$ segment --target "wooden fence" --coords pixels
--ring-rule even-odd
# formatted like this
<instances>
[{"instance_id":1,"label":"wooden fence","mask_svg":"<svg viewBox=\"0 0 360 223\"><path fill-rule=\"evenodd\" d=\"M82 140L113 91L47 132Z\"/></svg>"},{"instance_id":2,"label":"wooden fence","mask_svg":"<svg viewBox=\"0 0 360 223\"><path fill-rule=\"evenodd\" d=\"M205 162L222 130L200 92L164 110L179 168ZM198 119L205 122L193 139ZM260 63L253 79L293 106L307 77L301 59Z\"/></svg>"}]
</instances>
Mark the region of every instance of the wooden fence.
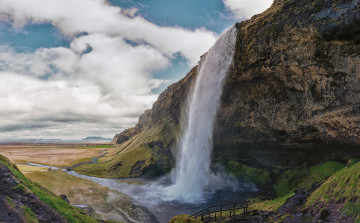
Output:
<instances>
[{"instance_id":1,"label":"wooden fence","mask_svg":"<svg viewBox=\"0 0 360 223\"><path fill-rule=\"evenodd\" d=\"M222 205L208 207L192 215L192 217L199 219L199 217L202 222L236 222L244 220L246 220L246 216L248 211L248 201L244 201L246 202L238 202L226 204L220 204Z\"/></svg>"}]
</instances>

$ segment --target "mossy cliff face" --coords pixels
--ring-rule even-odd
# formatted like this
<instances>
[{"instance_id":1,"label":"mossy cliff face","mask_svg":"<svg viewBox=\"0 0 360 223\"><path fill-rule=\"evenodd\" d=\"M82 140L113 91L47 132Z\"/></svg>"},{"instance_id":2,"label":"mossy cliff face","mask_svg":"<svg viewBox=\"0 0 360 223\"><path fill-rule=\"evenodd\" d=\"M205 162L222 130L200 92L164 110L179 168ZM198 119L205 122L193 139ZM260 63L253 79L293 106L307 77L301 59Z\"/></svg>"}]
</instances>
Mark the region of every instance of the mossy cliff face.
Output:
<instances>
[{"instance_id":1,"label":"mossy cliff face","mask_svg":"<svg viewBox=\"0 0 360 223\"><path fill-rule=\"evenodd\" d=\"M350 155L355 156L360 154L357 148L360 142L360 93L360 0L276 0L268 10L246 21L236 24L238 31L234 63L225 82L222 97L222 103L219 109L214 132L214 151L213 162L222 164L227 167L237 165L271 171L270 176L266 171L260 173L273 178L280 174L284 167L311 166L327 160L335 159L346 160ZM150 158L143 163L134 176L149 171L161 174L169 171L174 162L172 149L180 130L179 126L182 108L190 91L196 72L196 66L184 79L172 85L159 96L152 109L145 112L139 119L139 123L134 127L116 135L113 142L119 144L116 157L109 153L110 171L121 161L121 154L141 148L150 152Z\"/></svg>"}]
</instances>

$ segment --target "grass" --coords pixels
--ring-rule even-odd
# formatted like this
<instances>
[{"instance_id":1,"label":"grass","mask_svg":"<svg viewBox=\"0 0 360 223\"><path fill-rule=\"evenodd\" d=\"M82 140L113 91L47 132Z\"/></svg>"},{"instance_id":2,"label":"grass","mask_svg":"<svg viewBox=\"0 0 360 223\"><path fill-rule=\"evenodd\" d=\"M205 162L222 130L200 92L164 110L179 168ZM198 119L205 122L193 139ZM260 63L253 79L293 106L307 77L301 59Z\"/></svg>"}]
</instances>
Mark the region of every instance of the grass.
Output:
<instances>
[{"instance_id":1,"label":"grass","mask_svg":"<svg viewBox=\"0 0 360 223\"><path fill-rule=\"evenodd\" d=\"M18 169L22 172L37 172L46 171L49 169L45 167L31 166L29 165L17 164Z\"/></svg>"},{"instance_id":2,"label":"grass","mask_svg":"<svg viewBox=\"0 0 360 223\"><path fill-rule=\"evenodd\" d=\"M84 145L76 147L77 148L81 149L86 148L115 148L116 146L111 144L97 145L93 145L89 144L91 145Z\"/></svg>"},{"instance_id":3,"label":"grass","mask_svg":"<svg viewBox=\"0 0 360 223\"><path fill-rule=\"evenodd\" d=\"M178 131L178 126L164 119L160 124L150 127L136 135L129 140L118 146L116 149L108 151L109 153L99 159L97 164L88 164L77 167L75 171L83 174L100 177L119 178L137 177L141 174L143 169L154 163L160 164L166 170L171 171L171 164L172 160L166 155L162 155L161 151L154 151L162 148L150 148L149 143L152 142L162 142L163 147L166 148L173 143ZM131 168L139 161L145 161L145 163L137 173L131 173ZM120 163L122 164L116 168L116 165Z\"/></svg>"},{"instance_id":4,"label":"grass","mask_svg":"<svg viewBox=\"0 0 360 223\"><path fill-rule=\"evenodd\" d=\"M294 191L302 188L309 189L313 183L319 182L323 181L341 169L346 165L335 161L329 161L317 165L310 168L294 169L287 170L281 175L278 178L273 186L274 189L278 197L281 197Z\"/></svg>"},{"instance_id":5,"label":"grass","mask_svg":"<svg viewBox=\"0 0 360 223\"><path fill-rule=\"evenodd\" d=\"M87 215L80 213L79 209L73 207L50 191L38 184L33 182L24 176L15 165L11 163L8 159L0 155L0 164L7 166L20 182L16 187L21 190L25 190L28 189L36 195L41 200L51 207L64 217L69 222L74 223L87 222L91 223L92 222L97 222L96 220Z\"/></svg>"},{"instance_id":6,"label":"grass","mask_svg":"<svg viewBox=\"0 0 360 223\"><path fill-rule=\"evenodd\" d=\"M136 162L141 160L145 161L143 168L149 165L151 160L151 152L146 146L142 146L138 148L133 150L128 150L124 151L115 157L111 160L104 162L99 162L96 164L88 164L77 167L75 170L80 173L100 177L134 177L137 175L131 175L131 170L133 166ZM122 163L121 168L116 169L115 171L111 171L112 166L120 162Z\"/></svg>"},{"instance_id":7,"label":"grass","mask_svg":"<svg viewBox=\"0 0 360 223\"><path fill-rule=\"evenodd\" d=\"M19 191L22 192L26 192L26 188L22 183L18 183L14 188L14 189Z\"/></svg>"},{"instance_id":8,"label":"grass","mask_svg":"<svg viewBox=\"0 0 360 223\"><path fill-rule=\"evenodd\" d=\"M26 222L29 223L37 223L39 222L37 216L29 207L25 206L21 206L22 210L23 209L25 216Z\"/></svg>"},{"instance_id":9,"label":"grass","mask_svg":"<svg viewBox=\"0 0 360 223\"><path fill-rule=\"evenodd\" d=\"M168 223L201 223L201 221L194 218L189 215L183 214L181 215L179 215L172 218Z\"/></svg>"},{"instance_id":10,"label":"grass","mask_svg":"<svg viewBox=\"0 0 360 223\"><path fill-rule=\"evenodd\" d=\"M114 147L114 145L98 145L98 144L81 147L79 144L60 144L62 145L52 144L44 145L40 146L31 144L19 145L0 145L0 154L1 154L9 158L12 162L17 163L23 163L28 162L59 167L65 168L81 162L88 161L94 157L98 156L107 149L112 150L107 147Z\"/></svg>"},{"instance_id":11,"label":"grass","mask_svg":"<svg viewBox=\"0 0 360 223\"><path fill-rule=\"evenodd\" d=\"M119 208L128 214L132 219L138 219L138 214L134 208L130 198L124 194L116 191L113 191L109 189L91 181L73 176L61 171L54 171L42 172L36 172L26 173L26 177L40 184L58 195L62 194L66 194L71 204L84 204L89 205L94 208L97 217L104 219L120 220L122 219L116 219L117 212L117 208Z\"/></svg>"},{"instance_id":12,"label":"grass","mask_svg":"<svg viewBox=\"0 0 360 223\"><path fill-rule=\"evenodd\" d=\"M250 210L256 210L271 211L275 211L279 209L286 201L289 198L295 195L295 193L290 193L281 197L275 198L277 199L267 200L260 200L259 198L252 200L250 200L249 209Z\"/></svg>"},{"instance_id":13,"label":"grass","mask_svg":"<svg viewBox=\"0 0 360 223\"><path fill-rule=\"evenodd\" d=\"M8 203L11 208L15 208L15 204L13 200L8 196L6 196L7 203Z\"/></svg>"},{"instance_id":14,"label":"grass","mask_svg":"<svg viewBox=\"0 0 360 223\"><path fill-rule=\"evenodd\" d=\"M289 198L295 195L294 191L301 188L310 189L313 183L323 181L329 177L335 174L343 170L345 165L341 163L334 161L329 161L314 166L310 168L295 169L287 170L277 178L276 182L273 186L277 196L275 199L267 200L262 200L259 198L254 199L250 201L249 209L251 210L274 211L278 210L287 200Z\"/></svg>"},{"instance_id":15,"label":"grass","mask_svg":"<svg viewBox=\"0 0 360 223\"><path fill-rule=\"evenodd\" d=\"M347 168L343 168L328 179L316 190L312 193L304 207L305 208L312 207L316 207L319 205L326 205L329 201L334 201L339 204L343 204L342 212L352 217L360 216L360 204L359 200L360 196L360 162L354 164Z\"/></svg>"}]
</instances>

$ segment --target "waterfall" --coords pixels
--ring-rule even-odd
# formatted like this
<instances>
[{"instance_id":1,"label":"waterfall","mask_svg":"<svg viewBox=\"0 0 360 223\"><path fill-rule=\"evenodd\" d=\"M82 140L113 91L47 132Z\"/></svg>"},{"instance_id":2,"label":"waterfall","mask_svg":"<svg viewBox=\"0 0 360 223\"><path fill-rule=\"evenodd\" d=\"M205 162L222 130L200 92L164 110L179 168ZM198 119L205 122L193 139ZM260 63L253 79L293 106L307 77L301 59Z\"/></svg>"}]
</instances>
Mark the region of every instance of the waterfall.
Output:
<instances>
[{"instance_id":1,"label":"waterfall","mask_svg":"<svg viewBox=\"0 0 360 223\"><path fill-rule=\"evenodd\" d=\"M197 76L195 82L194 89L188 99L187 108L184 116L182 125L184 129L178 144L178 153L176 167L173 172L173 184L167 188L165 192L168 199L176 199L191 202L201 201L205 188L215 186L210 184L216 177L215 173L211 173L210 167L211 159L214 120L219 106L223 83L233 59L237 32L235 26L225 31L216 42L206 55L202 57L199 63Z\"/></svg>"}]
</instances>

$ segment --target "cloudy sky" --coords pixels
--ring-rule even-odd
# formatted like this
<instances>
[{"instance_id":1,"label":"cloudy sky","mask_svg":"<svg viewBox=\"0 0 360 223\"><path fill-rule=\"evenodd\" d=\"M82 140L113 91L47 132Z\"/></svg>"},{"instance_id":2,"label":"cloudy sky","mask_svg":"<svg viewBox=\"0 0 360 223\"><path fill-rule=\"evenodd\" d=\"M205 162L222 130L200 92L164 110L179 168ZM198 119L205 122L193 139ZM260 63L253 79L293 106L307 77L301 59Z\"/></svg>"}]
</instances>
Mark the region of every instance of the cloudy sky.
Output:
<instances>
[{"instance_id":1,"label":"cloudy sky","mask_svg":"<svg viewBox=\"0 0 360 223\"><path fill-rule=\"evenodd\" d=\"M115 134L135 124L140 114L146 109L150 108L160 92L167 86L183 77L198 61L200 56L210 48L223 30L236 22L241 21L263 11L271 5L272 0L93 0L0 0L0 139L43 138L79 139L89 136L101 136L111 138Z\"/></svg>"}]
</instances>

